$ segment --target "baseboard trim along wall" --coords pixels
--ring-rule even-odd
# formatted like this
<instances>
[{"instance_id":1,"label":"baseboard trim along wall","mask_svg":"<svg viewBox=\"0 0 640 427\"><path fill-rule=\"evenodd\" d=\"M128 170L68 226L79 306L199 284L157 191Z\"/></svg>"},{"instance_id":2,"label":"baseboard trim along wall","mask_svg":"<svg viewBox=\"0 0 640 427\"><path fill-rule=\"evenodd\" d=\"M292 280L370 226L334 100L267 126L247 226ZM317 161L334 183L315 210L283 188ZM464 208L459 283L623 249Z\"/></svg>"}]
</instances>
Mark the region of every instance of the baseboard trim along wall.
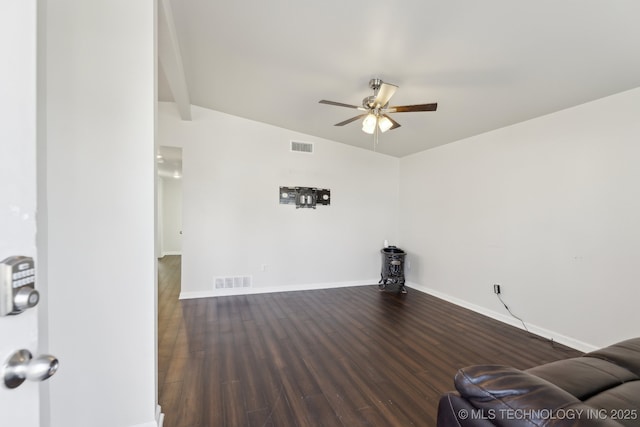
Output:
<instances>
[{"instance_id":1,"label":"baseboard trim along wall","mask_svg":"<svg viewBox=\"0 0 640 427\"><path fill-rule=\"evenodd\" d=\"M156 421L157 427L163 427L164 418L164 414L161 411L161 406L159 405L157 405L156 410Z\"/></svg>"},{"instance_id":2,"label":"baseboard trim along wall","mask_svg":"<svg viewBox=\"0 0 640 427\"><path fill-rule=\"evenodd\" d=\"M234 288L224 289L213 289L205 291L189 292L181 292L178 299L189 299L213 297L240 295L260 294L269 293L326 289L358 286L377 285L379 278L366 280L345 282L329 283L309 284L289 285L285 286L267 287Z\"/></svg>"},{"instance_id":3,"label":"baseboard trim along wall","mask_svg":"<svg viewBox=\"0 0 640 427\"><path fill-rule=\"evenodd\" d=\"M130 427L162 427L162 420L158 421L154 421L142 424L138 424ZM160 425L159 423L160 421Z\"/></svg>"},{"instance_id":4,"label":"baseboard trim along wall","mask_svg":"<svg viewBox=\"0 0 640 427\"><path fill-rule=\"evenodd\" d=\"M507 324L524 330L522 323L518 320L508 315L484 308L455 297L443 293L413 282L407 282L406 285L410 288L436 297L446 301L465 308ZM596 351L599 347L572 338L538 326L526 323L528 330L532 333L541 337L547 338L564 345L585 352Z\"/></svg>"},{"instance_id":5,"label":"baseboard trim along wall","mask_svg":"<svg viewBox=\"0 0 640 427\"><path fill-rule=\"evenodd\" d=\"M180 251L163 251L162 256L160 257L175 255L182 255L182 252Z\"/></svg>"},{"instance_id":6,"label":"baseboard trim along wall","mask_svg":"<svg viewBox=\"0 0 640 427\"><path fill-rule=\"evenodd\" d=\"M161 405L156 405L155 421L142 424L138 424L130 427L163 427L164 418L164 414L161 411Z\"/></svg>"}]
</instances>

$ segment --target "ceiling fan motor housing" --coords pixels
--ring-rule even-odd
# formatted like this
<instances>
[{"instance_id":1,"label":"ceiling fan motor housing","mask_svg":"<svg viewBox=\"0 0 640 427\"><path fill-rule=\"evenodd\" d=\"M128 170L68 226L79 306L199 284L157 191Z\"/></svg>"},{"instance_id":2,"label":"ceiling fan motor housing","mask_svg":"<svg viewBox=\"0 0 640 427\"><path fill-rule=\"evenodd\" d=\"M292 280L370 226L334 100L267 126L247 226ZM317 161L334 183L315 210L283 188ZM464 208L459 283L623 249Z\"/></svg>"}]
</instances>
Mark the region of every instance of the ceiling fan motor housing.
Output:
<instances>
[{"instance_id":1,"label":"ceiling fan motor housing","mask_svg":"<svg viewBox=\"0 0 640 427\"><path fill-rule=\"evenodd\" d=\"M363 107L368 109L377 116L379 115L378 107L376 109L376 102L375 102L381 87L384 82L378 78L372 78L369 82L369 87L374 91L373 95L363 98Z\"/></svg>"},{"instance_id":2,"label":"ceiling fan motor housing","mask_svg":"<svg viewBox=\"0 0 640 427\"><path fill-rule=\"evenodd\" d=\"M375 95L373 96L369 96L364 98L362 102L363 107L367 109L371 109L374 107L375 103Z\"/></svg>"},{"instance_id":3,"label":"ceiling fan motor housing","mask_svg":"<svg viewBox=\"0 0 640 427\"><path fill-rule=\"evenodd\" d=\"M374 89L374 96L378 94L377 93L379 89L383 82L382 80L377 78L374 78L369 81L369 86L373 91Z\"/></svg>"}]
</instances>

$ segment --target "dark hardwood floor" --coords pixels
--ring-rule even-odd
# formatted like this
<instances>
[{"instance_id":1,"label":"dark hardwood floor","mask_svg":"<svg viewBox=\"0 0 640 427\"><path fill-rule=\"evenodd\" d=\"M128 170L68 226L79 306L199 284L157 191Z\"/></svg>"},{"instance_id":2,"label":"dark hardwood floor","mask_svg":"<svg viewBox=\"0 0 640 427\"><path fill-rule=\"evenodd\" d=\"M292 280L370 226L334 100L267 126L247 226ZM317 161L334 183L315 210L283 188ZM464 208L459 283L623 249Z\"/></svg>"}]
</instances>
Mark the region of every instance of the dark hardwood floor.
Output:
<instances>
[{"instance_id":1,"label":"dark hardwood floor","mask_svg":"<svg viewBox=\"0 0 640 427\"><path fill-rule=\"evenodd\" d=\"M400 296L380 291L374 286L199 299L179 301L180 279L180 256L167 256L159 261L159 401L165 416L164 427L226 427L247 426L264 427L315 426L435 426L438 396L454 387L452 380L458 368L481 363L505 364L522 369L553 360L580 355L578 351L540 340L523 331L417 291Z\"/></svg>"}]
</instances>

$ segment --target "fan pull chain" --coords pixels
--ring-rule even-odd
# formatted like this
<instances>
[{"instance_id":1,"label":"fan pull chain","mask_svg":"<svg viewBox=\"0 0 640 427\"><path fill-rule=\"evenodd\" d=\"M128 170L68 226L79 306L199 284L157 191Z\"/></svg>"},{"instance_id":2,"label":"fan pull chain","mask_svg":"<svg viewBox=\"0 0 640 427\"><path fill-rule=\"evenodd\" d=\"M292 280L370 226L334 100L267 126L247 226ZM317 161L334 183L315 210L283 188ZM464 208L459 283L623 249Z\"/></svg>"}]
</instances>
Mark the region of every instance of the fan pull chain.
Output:
<instances>
[{"instance_id":1,"label":"fan pull chain","mask_svg":"<svg viewBox=\"0 0 640 427\"><path fill-rule=\"evenodd\" d=\"M379 119L377 117L376 121L376 125L374 129L374 153L375 151L376 153L379 140L379 130L378 121Z\"/></svg>"}]
</instances>

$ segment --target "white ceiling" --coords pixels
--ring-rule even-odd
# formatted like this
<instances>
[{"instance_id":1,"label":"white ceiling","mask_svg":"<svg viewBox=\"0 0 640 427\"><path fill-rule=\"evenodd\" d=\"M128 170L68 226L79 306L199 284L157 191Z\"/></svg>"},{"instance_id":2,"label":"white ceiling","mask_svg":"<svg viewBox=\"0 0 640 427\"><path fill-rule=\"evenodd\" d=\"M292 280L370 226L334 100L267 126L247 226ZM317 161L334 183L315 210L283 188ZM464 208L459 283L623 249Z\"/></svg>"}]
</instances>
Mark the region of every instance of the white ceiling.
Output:
<instances>
[{"instance_id":1,"label":"white ceiling","mask_svg":"<svg viewBox=\"0 0 640 427\"><path fill-rule=\"evenodd\" d=\"M403 126L381 135L376 151L400 157L640 86L640 2L633 0L415 0L393 1L334 0L312 1L290 0L248 0L226 1L204 0L162 0L171 5L178 50L183 65L189 103L366 149L373 149L373 137L362 132L358 121L340 128L332 125L360 113L356 110L317 103L321 98L359 106L364 97L372 94L367 82L374 77L400 86L390 104L397 105L438 102L438 112L395 113L391 116ZM164 67L160 67L159 99L167 102L177 98L167 84ZM160 37L160 56L167 40Z\"/></svg>"}]
</instances>

